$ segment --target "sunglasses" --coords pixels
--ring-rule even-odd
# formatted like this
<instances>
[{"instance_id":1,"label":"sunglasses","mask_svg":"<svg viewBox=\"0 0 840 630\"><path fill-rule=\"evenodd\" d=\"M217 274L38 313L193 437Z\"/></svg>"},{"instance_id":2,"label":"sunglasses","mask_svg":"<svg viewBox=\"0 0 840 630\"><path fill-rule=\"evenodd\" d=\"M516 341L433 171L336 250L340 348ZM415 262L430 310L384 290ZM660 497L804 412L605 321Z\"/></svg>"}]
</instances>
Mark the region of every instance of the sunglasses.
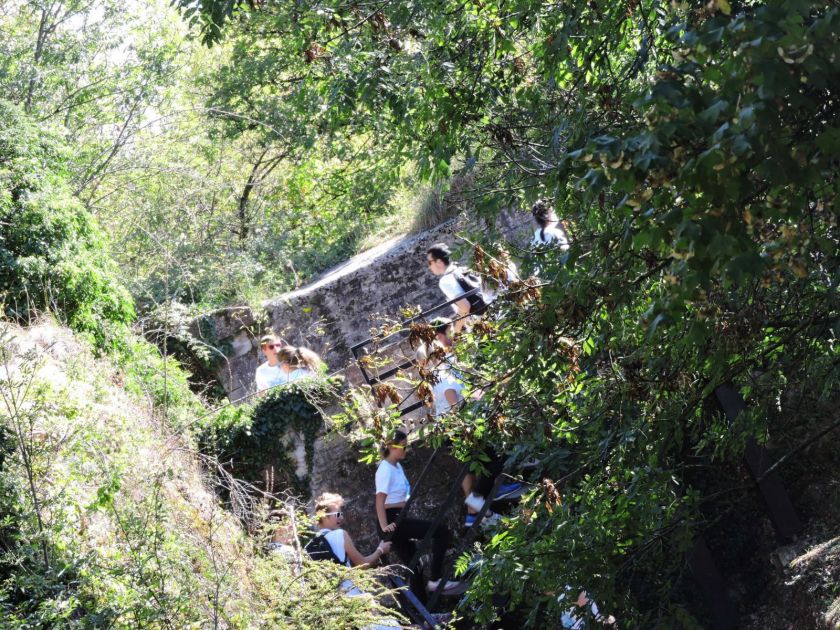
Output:
<instances>
[{"instance_id":1,"label":"sunglasses","mask_svg":"<svg viewBox=\"0 0 840 630\"><path fill-rule=\"evenodd\" d=\"M405 444L393 444L389 446L389 448L400 449L407 449L409 445Z\"/></svg>"},{"instance_id":2,"label":"sunglasses","mask_svg":"<svg viewBox=\"0 0 840 630\"><path fill-rule=\"evenodd\" d=\"M264 344L263 347L268 349L272 349L273 350L281 347L280 345L276 344Z\"/></svg>"},{"instance_id":3,"label":"sunglasses","mask_svg":"<svg viewBox=\"0 0 840 630\"><path fill-rule=\"evenodd\" d=\"M340 518L344 515L344 511L335 511L337 512L332 512L326 513L322 516L335 516Z\"/></svg>"}]
</instances>

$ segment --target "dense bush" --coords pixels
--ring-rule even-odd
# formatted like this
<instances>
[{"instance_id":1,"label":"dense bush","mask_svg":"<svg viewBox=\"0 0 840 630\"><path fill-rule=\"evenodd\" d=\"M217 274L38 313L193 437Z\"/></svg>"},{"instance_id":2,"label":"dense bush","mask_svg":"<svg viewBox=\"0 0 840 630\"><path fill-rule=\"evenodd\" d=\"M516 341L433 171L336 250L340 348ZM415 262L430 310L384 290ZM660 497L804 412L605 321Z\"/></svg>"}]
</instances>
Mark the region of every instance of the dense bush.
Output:
<instances>
[{"instance_id":1,"label":"dense bush","mask_svg":"<svg viewBox=\"0 0 840 630\"><path fill-rule=\"evenodd\" d=\"M348 570L331 563L303 562L301 567L260 552L260 538L249 537L217 499L186 434L174 435L171 427L161 422L153 396L126 394L119 385L125 375L102 359L98 360L66 331L47 323L30 330L0 324L0 392L0 628L241 628L364 627L376 614L377 605L370 598L343 599L338 587ZM352 576L355 584L377 591L372 572ZM194 411L192 402L174 394L166 404Z\"/></svg>"},{"instance_id":2,"label":"dense bush","mask_svg":"<svg viewBox=\"0 0 840 630\"><path fill-rule=\"evenodd\" d=\"M217 417L210 421L201 438L206 447L218 452L222 460L228 462L233 476L258 485L266 484L265 472L270 469L274 489L286 487L305 497L310 493L308 485L313 461L315 439L325 428L323 408L333 397L340 382L334 379L307 378L271 390L251 407L241 406L236 412ZM303 441L307 466L306 474L300 478L296 473L296 464L291 454L295 446L293 438L298 436Z\"/></svg>"},{"instance_id":3,"label":"dense bush","mask_svg":"<svg viewBox=\"0 0 840 630\"><path fill-rule=\"evenodd\" d=\"M0 302L6 315L25 322L38 312L51 311L76 330L88 336L100 347L114 345L116 329L129 323L134 315L132 298L116 279L116 269L107 252L104 235L98 228L95 220L72 194L67 185L64 170L66 150L56 133L32 122L16 106L0 100Z\"/></svg>"},{"instance_id":4,"label":"dense bush","mask_svg":"<svg viewBox=\"0 0 840 630\"><path fill-rule=\"evenodd\" d=\"M524 275L536 271L540 280L515 286L494 320L477 327L462 349L463 373L484 399L434 425L438 443L448 442L459 457L474 460L489 445L520 460L539 460L530 494L488 545L466 601L481 622L494 624L499 600L531 627L554 627L567 604L562 585L586 588L630 627L683 627L689 624L686 550L716 522L711 509L740 511L747 491L734 474L716 486L709 481L719 466L735 466L747 435L769 443L774 462L833 425L826 410L837 404L838 258L838 99L840 13L835 3L800 0L657 2L424 1L389 4L362 21L340 0L319 3L317 11L279 4L224 3L228 12L191 13L212 40L227 17L241 11L249 18L229 22L225 34L236 46L260 47L275 69L269 77L242 73L234 77L243 93L277 96L279 76L310 98L297 111L342 131L361 125L431 171L445 174L453 163L477 169L478 209L493 217L500 207L529 205L538 197L548 196L572 228L571 250L537 257L521 249ZM732 428L716 411L711 394L723 383L737 387L750 408ZM489 276L505 275L497 262L477 255L474 267ZM370 423L369 445L381 442L388 423ZM221 3L202 0L205 10Z\"/></svg>"}]
</instances>

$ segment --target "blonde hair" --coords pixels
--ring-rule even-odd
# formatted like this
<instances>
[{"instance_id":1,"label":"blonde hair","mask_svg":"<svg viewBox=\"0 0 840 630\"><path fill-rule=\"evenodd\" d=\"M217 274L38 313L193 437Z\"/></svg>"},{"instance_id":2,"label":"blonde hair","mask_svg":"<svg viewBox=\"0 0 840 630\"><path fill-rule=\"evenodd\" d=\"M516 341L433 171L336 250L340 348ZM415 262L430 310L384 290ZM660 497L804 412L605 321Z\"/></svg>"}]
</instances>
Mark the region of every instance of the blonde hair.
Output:
<instances>
[{"instance_id":1,"label":"blonde hair","mask_svg":"<svg viewBox=\"0 0 840 630\"><path fill-rule=\"evenodd\" d=\"M318 354L308 348L291 346L289 345L279 349L277 353L279 362L289 365L293 370L302 367L310 370L314 372L319 371L324 364Z\"/></svg>"},{"instance_id":2,"label":"blonde hair","mask_svg":"<svg viewBox=\"0 0 840 630\"><path fill-rule=\"evenodd\" d=\"M326 513L331 512L330 507L343 505L344 499L341 495L336 493L324 492L315 500L315 516L319 522L324 518Z\"/></svg>"}]
</instances>

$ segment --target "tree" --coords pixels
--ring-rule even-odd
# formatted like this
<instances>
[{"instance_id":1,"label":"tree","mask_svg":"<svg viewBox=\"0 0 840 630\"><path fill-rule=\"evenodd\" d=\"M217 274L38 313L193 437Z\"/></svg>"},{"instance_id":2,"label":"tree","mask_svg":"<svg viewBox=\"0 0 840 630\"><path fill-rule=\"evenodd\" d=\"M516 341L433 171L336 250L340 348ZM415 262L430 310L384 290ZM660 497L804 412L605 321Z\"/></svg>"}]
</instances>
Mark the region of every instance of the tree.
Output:
<instances>
[{"instance_id":1,"label":"tree","mask_svg":"<svg viewBox=\"0 0 840 630\"><path fill-rule=\"evenodd\" d=\"M20 109L4 101L0 101L0 241L0 298L6 316L25 321L37 314L49 311L63 316L71 327L90 336L101 347L114 343L116 334L134 318L132 298L117 280L113 262L108 256L104 237L93 218L71 194L67 184L66 158L67 148L50 128L32 123Z\"/></svg>"},{"instance_id":2,"label":"tree","mask_svg":"<svg viewBox=\"0 0 840 630\"><path fill-rule=\"evenodd\" d=\"M733 462L747 435L803 441L836 399L837 255L837 62L833 52L840 30L838 7L824 2L663 3L630 1L621 3L447 2L385 3L367 10L340 2L250 7L202 1L198 21L210 41L245 33L278 73L241 78L242 94L273 92L271 77L295 78L300 89L319 96L317 111L301 105L298 116L386 136L400 159L416 160L429 175L445 173L458 161L478 173L480 210L490 217L497 208L549 196L570 224L575 242L569 253L524 254L524 271L539 270L540 279L513 286L497 323L487 322L465 341L461 358L483 398L440 424L431 439L450 439L455 453L466 458L492 445L519 461L534 455L541 461L537 483L518 514L486 546L468 602L479 621L496 616L492 595L508 595L507 608L527 610L529 626L553 625L564 607L562 585L587 588L631 625L684 623L686 599L679 597L684 551L703 526L711 500L700 495L707 476L692 472L716 462ZM708 394L724 382L735 382L753 410L734 431L706 405ZM490 277L499 275L498 262L479 252L474 264ZM714 490L734 501L746 491L732 484ZM377 423L369 436L379 440L390 425Z\"/></svg>"}]
</instances>

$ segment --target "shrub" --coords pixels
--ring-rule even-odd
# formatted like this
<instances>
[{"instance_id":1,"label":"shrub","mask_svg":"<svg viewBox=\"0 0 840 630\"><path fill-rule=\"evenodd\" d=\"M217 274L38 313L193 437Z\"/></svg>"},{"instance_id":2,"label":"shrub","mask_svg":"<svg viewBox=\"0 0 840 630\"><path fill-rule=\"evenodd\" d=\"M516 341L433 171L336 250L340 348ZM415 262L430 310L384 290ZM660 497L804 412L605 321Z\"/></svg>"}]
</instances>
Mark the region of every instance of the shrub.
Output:
<instances>
[{"instance_id":1,"label":"shrub","mask_svg":"<svg viewBox=\"0 0 840 630\"><path fill-rule=\"evenodd\" d=\"M204 434L203 442L222 453L221 459L232 462L232 472L236 477L252 483L262 482L264 470L273 469L274 484L286 485L302 495L308 495L308 475L311 471L316 436L324 429L324 421L320 406L335 390L337 383L332 379L308 378L271 390L250 409L242 407L238 408L238 412L217 418ZM295 474L296 464L290 453L294 446L289 439L294 432L302 436L306 454L307 476L300 478Z\"/></svg>"},{"instance_id":2,"label":"shrub","mask_svg":"<svg viewBox=\"0 0 840 630\"><path fill-rule=\"evenodd\" d=\"M64 168L66 149L54 132L30 122L16 106L0 100L0 302L6 315L20 321L29 321L35 312L52 311L76 330L87 336L99 349L116 345L116 330L128 324L134 317L133 303L128 291L116 280L116 268L107 251L105 237L92 216L71 193Z\"/></svg>"}]
</instances>

